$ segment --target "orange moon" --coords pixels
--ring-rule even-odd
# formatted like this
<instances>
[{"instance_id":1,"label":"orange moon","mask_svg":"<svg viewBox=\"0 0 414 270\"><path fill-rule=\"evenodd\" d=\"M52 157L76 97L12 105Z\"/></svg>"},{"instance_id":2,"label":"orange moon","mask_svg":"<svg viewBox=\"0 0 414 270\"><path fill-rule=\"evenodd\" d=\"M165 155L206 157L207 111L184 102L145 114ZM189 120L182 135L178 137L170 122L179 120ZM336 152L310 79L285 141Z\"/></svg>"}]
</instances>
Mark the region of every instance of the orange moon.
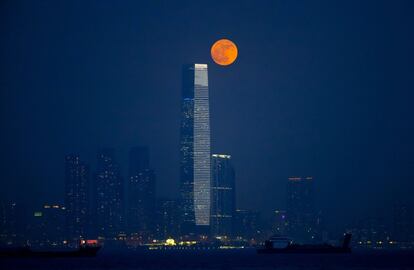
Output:
<instances>
[{"instance_id":1,"label":"orange moon","mask_svg":"<svg viewBox=\"0 0 414 270\"><path fill-rule=\"evenodd\" d=\"M221 39L217 41L216 41L211 48L211 56L215 63L222 66L227 66L233 63L236 59L238 55L238 50L236 45L231 41L227 39Z\"/></svg>"}]
</instances>

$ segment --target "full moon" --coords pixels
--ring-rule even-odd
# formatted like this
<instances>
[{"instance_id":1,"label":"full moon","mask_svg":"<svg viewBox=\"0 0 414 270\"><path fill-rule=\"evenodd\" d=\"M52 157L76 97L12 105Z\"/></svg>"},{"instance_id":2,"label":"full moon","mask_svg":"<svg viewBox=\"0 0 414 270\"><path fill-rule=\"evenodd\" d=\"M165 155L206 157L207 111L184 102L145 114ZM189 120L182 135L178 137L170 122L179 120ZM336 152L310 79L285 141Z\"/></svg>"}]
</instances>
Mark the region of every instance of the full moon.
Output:
<instances>
[{"instance_id":1,"label":"full moon","mask_svg":"<svg viewBox=\"0 0 414 270\"><path fill-rule=\"evenodd\" d=\"M227 39L221 39L217 41L216 41L211 48L211 56L215 63L222 66L227 66L233 63L236 59L238 54L238 50L236 45L231 41Z\"/></svg>"}]
</instances>

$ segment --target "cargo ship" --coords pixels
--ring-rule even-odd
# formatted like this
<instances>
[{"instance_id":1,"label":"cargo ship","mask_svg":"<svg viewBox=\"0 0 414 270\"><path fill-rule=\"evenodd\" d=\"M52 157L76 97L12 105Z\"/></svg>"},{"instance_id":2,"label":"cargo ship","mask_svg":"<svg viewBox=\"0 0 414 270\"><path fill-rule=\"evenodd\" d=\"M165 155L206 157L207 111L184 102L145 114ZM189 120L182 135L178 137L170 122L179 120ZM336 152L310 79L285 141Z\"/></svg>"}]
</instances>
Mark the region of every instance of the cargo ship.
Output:
<instances>
[{"instance_id":1,"label":"cargo ship","mask_svg":"<svg viewBox=\"0 0 414 270\"><path fill-rule=\"evenodd\" d=\"M326 243L322 244L296 244L290 239L288 237L278 236L273 237L266 241L263 247L257 249L257 254L277 254L288 253L311 254L326 254L351 253L350 243L351 239L351 234L345 233L343 241L342 246L334 246Z\"/></svg>"},{"instance_id":2,"label":"cargo ship","mask_svg":"<svg viewBox=\"0 0 414 270\"><path fill-rule=\"evenodd\" d=\"M0 257L32 258L34 257L47 258L70 257L93 257L97 254L101 247L96 240L85 240L87 241L82 241L78 248L74 249L56 250L32 250L29 246L14 248L10 248L0 249Z\"/></svg>"}]
</instances>

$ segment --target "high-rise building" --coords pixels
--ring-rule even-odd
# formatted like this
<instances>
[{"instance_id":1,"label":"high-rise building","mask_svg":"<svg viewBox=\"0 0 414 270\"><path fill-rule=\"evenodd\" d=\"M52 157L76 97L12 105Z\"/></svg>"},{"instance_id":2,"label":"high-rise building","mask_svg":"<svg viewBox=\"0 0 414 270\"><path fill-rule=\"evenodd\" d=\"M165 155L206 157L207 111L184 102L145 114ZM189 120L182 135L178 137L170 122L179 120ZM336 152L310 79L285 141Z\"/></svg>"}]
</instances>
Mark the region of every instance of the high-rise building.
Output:
<instances>
[{"instance_id":1,"label":"high-rise building","mask_svg":"<svg viewBox=\"0 0 414 270\"><path fill-rule=\"evenodd\" d=\"M15 202L11 201L5 201L1 200L0 203L0 246L4 246L8 245L11 246L15 246L23 244L22 238L23 234L24 228L22 220L23 215L22 210Z\"/></svg>"},{"instance_id":2,"label":"high-rise building","mask_svg":"<svg viewBox=\"0 0 414 270\"><path fill-rule=\"evenodd\" d=\"M414 240L413 235L413 214L410 205L403 203L399 202L394 204L393 209L393 239L401 243L404 242L410 242Z\"/></svg>"},{"instance_id":3,"label":"high-rise building","mask_svg":"<svg viewBox=\"0 0 414 270\"><path fill-rule=\"evenodd\" d=\"M96 216L94 221L98 236L108 239L114 239L123 232L124 219L123 221L124 214L123 212L124 208L123 205L124 201L123 192L123 181L119 165L116 161L114 151L113 149L108 148L100 150L97 156L97 171L95 175L94 191L95 191L95 211Z\"/></svg>"},{"instance_id":4,"label":"high-rise building","mask_svg":"<svg viewBox=\"0 0 414 270\"><path fill-rule=\"evenodd\" d=\"M210 224L210 183L211 179L210 154L210 130L209 107L208 74L208 69L206 64L192 64L184 68L183 73L183 85L181 111L180 150L180 171L182 210L182 229L185 234L193 232L207 231Z\"/></svg>"},{"instance_id":5,"label":"high-rise building","mask_svg":"<svg viewBox=\"0 0 414 270\"><path fill-rule=\"evenodd\" d=\"M157 236L163 239L171 238L175 238L179 237L180 233L179 214L180 216L178 205L179 205L176 200L166 199L161 199L157 201Z\"/></svg>"},{"instance_id":6,"label":"high-rise building","mask_svg":"<svg viewBox=\"0 0 414 270\"><path fill-rule=\"evenodd\" d=\"M288 177L287 194L287 210L288 230L288 234L298 242L312 242L316 236L315 226L316 228L316 219L314 203L313 177Z\"/></svg>"},{"instance_id":7,"label":"high-rise building","mask_svg":"<svg viewBox=\"0 0 414 270\"><path fill-rule=\"evenodd\" d=\"M156 201L155 197L156 187L154 171L149 168L149 152L147 147L135 147L131 149L129 157L130 161L129 168L128 211L128 224L129 232L141 236L149 236L154 232L155 220L155 207Z\"/></svg>"},{"instance_id":8,"label":"high-rise building","mask_svg":"<svg viewBox=\"0 0 414 270\"><path fill-rule=\"evenodd\" d=\"M89 167L81 161L79 155L67 155L65 159L65 196L66 218L67 233L71 240L75 240L86 237L89 223L89 210L90 206L89 185Z\"/></svg>"},{"instance_id":9,"label":"high-rise building","mask_svg":"<svg viewBox=\"0 0 414 270\"><path fill-rule=\"evenodd\" d=\"M65 242L65 234L64 230L66 210L65 207L57 204L45 204L42 208L34 212L33 212L29 230L29 240L31 246L46 247L52 247L63 246Z\"/></svg>"},{"instance_id":10,"label":"high-rise building","mask_svg":"<svg viewBox=\"0 0 414 270\"><path fill-rule=\"evenodd\" d=\"M245 210L237 209L234 214L234 237L245 240L250 242L254 242L259 237L261 232L260 229L260 213L256 211L249 210Z\"/></svg>"},{"instance_id":11,"label":"high-rise building","mask_svg":"<svg viewBox=\"0 0 414 270\"><path fill-rule=\"evenodd\" d=\"M286 211L284 210L275 210L274 212L272 226L272 233L279 235L286 235L287 231L286 230L288 225Z\"/></svg>"},{"instance_id":12,"label":"high-rise building","mask_svg":"<svg viewBox=\"0 0 414 270\"><path fill-rule=\"evenodd\" d=\"M212 154L212 173L211 196L211 217L210 221L211 227L211 232L213 236L225 236L230 237L232 234L233 217L235 209L235 174L234 169L231 163L231 156L222 154Z\"/></svg>"}]
</instances>

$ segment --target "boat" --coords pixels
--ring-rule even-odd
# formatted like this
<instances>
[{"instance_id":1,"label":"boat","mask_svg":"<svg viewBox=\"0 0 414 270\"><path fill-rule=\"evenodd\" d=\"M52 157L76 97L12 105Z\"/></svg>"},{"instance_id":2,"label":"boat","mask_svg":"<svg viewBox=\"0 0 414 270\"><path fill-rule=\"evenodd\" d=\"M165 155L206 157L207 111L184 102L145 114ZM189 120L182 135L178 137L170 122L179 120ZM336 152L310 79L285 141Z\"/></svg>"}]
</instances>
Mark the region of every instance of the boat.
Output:
<instances>
[{"instance_id":1,"label":"boat","mask_svg":"<svg viewBox=\"0 0 414 270\"><path fill-rule=\"evenodd\" d=\"M29 258L38 257L43 258L76 257L94 257L102 247L96 243L94 244L89 244L83 243L76 249L54 250L32 250L29 246L13 248L0 249L0 257L6 257Z\"/></svg>"},{"instance_id":2,"label":"boat","mask_svg":"<svg viewBox=\"0 0 414 270\"><path fill-rule=\"evenodd\" d=\"M334 246L330 244L322 243L324 244L296 244L290 239L288 237L278 236L273 237L266 241L263 247L257 249L257 254L280 254L287 253L310 254L330 254L347 253L351 253L350 242L351 238L351 234L345 233L342 246Z\"/></svg>"}]
</instances>

